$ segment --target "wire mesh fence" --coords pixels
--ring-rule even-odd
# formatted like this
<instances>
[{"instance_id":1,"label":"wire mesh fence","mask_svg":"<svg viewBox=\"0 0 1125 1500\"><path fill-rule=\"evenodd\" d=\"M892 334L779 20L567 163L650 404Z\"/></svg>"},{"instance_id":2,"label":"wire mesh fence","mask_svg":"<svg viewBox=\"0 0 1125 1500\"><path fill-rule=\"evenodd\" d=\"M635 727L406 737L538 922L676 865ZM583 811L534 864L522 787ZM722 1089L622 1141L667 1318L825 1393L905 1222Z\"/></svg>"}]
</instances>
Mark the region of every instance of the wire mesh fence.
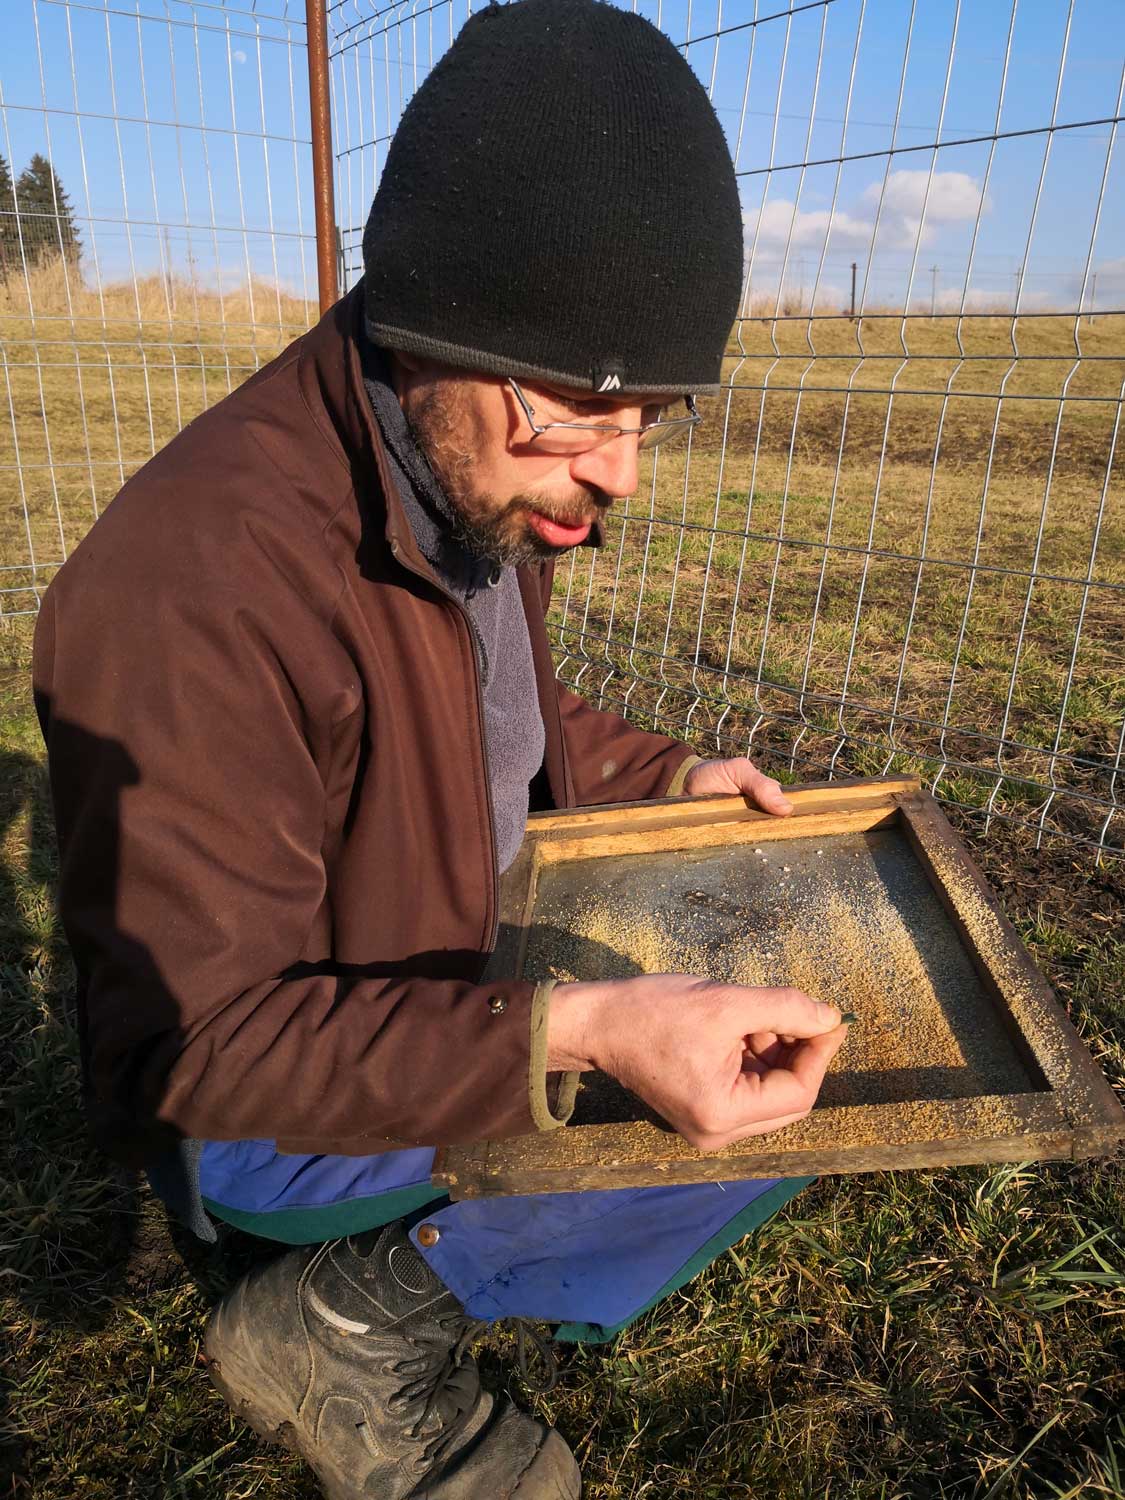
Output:
<instances>
[{"instance_id":1,"label":"wire mesh fence","mask_svg":"<svg viewBox=\"0 0 1125 1500\"><path fill-rule=\"evenodd\" d=\"M951 0L620 0L664 29L696 69L724 124L740 180L746 233L746 281L719 397L700 402L706 419L683 447L654 453L636 495L614 507L605 549L575 553L560 570L551 624L561 675L597 702L726 754L747 751L804 777L915 768L949 801L1114 853L1125 845L1125 434L1125 197L1119 135L1125 86L1125 40L1111 0L1008 0L982 7ZM0 306L12 451L0 455L7 547L3 610L30 609L54 565L126 474L199 407L227 390L309 320L313 287L303 6L290 0L15 0L33 66L0 94L0 154L21 164L40 151L75 204L68 220L42 171L29 214L9 203L23 249ZM360 274L362 226L405 104L480 0L328 0L340 284Z\"/></svg>"},{"instance_id":2,"label":"wire mesh fence","mask_svg":"<svg viewBox=\"0 0 1125 1500\"><path fill-rule=\"evenodd\" d=\"M1122 846L1122 753L1125 742L1125 473L1120 434L1125 368L1124 182L1118 142L1125 72L1122 30L1102 3L963 5L954 0L816 0L812 3L635 0L631 5L677 41L708 90L727 132L741 184L746 232L746 289L724 368L725 388L684 451L655 453L637 496L616 505L605 550L575 553L560 578L552 625L562 676L596 701L725 753L755 752L804 776L916 768L945 799L1114 851ZM331 8L334 112L344 274L358 274L363 221L401 108L467 15L465 0L433 4L342 0Z\"/></svg>"},{"instance_id":3,"label":"wire mesh fence","mask_svg":"<svg viewBox=\"0 0 1125 1500\"><path fill-rule=\"evenodd\" d=\"M225 395L307 326L315 283L309 180L309 124L304 5L293 0L11 0L4 8L0 88L0 617L32 615L54 572L123 482L200 410Z\"/></svg>"}]
</instances>

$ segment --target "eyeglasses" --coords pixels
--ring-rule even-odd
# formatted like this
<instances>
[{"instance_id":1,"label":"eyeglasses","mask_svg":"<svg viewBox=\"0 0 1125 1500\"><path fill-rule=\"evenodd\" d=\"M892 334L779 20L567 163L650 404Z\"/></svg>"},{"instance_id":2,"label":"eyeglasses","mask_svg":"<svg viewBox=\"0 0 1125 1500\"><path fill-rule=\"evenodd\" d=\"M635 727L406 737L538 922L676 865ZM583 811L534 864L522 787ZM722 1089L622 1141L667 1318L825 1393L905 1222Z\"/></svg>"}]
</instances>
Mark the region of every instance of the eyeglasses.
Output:
<instances>
[{"instance_id":1,"label":"eyeglasses","mask_svg":"<svg viewBox=\"0 0 1125 1500\"><path fill-rule=\"evenodd\" d=\"M540 451L560 454L585 452L625 434L639 434L639 448L649 449L677 436L698 424L701 420L692 395L682 397L687 415L670 417L662 414L674 408L655 402L642 408L656 414L638 427L623 427L614 423L553 420L542 422L536 421L536 411L515 379L508 379L508 383L516 397L532 430L532 441Z\"/></svg>"}]
</instances>

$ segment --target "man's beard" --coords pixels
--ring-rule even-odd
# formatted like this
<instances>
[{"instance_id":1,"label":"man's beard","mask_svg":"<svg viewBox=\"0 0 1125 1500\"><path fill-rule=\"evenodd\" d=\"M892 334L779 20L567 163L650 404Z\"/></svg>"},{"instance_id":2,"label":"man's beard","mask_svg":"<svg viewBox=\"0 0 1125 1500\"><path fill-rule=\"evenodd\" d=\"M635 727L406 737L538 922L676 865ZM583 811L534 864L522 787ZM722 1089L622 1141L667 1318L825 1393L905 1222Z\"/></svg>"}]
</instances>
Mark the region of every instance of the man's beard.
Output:
<instances>
[{"instance_id":1,"label":"man's beard","mask_svg":"<svg viewBox=\"0 0 1125 1500\"><path fill-rule=\"evenodd\" d=\"M412 401L406 416L417 444L438 481L453 513L453 537L475 557L505 566L519 566L559 556L566 548L554 546L539 536L527 522L532 510L563 524L576 526L602 515L613 501L605 492L578 485L569 506L525 491L501 501L493 494L478 492L471 483L476 463L471 419L460 383L451 378Z\"/></svg>"}]
</instances>

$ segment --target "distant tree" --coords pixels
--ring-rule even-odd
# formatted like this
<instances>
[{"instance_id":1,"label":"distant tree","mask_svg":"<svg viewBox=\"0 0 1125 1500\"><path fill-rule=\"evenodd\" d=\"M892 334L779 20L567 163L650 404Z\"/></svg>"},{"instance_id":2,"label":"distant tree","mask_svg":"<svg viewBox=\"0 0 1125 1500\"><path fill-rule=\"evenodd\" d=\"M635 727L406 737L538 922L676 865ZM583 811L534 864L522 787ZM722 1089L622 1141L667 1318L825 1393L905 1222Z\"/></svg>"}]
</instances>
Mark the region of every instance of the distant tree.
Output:
<instances>
[{"instance_id":1,"label":"distant tree","mask_svg":"<svg viewBox=\"0 0 1125 1500\"><path fill-rule=\"evenodd\" d=\"M15 196L24 253L29 263L37 263L59 256L76 259L80 251L80 244L72 206L52 163L36 152L16 183Z\"/></svg>"},{"instance_id":2,"label":"distant tree","mask_svg":"<svg viewBox=\"0 0 1125 1500\"><path fill-rule=\"evenodd\" d=\"M19 252L12 178L7 160L0 154L0 280L11 269L19 263Z\"/></svg>"}]
</instances>

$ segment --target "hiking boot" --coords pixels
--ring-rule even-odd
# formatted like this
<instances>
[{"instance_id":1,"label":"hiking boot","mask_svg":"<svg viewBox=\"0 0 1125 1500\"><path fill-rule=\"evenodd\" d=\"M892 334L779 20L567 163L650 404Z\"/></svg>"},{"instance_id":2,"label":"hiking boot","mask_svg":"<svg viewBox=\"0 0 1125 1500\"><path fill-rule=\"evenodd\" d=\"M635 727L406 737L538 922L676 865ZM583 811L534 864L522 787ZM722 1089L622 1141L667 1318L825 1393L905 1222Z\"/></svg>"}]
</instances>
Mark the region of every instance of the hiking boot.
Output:
<instances>
[{"instance_id":1,"label":"hiking boot","mask_svg":"<svg viewBox=\"0 0 1125 1500\"><path fill-rule=\"evenodd\" d=\"M291 1252L245 1276L211 1313L202 1344L213 1383L239 1416L261 1435L298 1450L315 1472L329 1500L578 1500L582 1485L574 1458L560 1434L483 1389L468 1345L485 1325L472 1319L417 1252L400 1222L357 1236ZM526 1373L525 1338L529 1337L554 1362L542 1339L520 1324L520 1367Z\"/></svg>"}]
</instances>

